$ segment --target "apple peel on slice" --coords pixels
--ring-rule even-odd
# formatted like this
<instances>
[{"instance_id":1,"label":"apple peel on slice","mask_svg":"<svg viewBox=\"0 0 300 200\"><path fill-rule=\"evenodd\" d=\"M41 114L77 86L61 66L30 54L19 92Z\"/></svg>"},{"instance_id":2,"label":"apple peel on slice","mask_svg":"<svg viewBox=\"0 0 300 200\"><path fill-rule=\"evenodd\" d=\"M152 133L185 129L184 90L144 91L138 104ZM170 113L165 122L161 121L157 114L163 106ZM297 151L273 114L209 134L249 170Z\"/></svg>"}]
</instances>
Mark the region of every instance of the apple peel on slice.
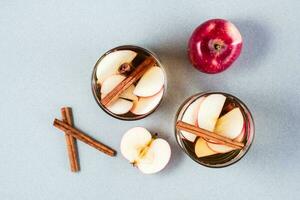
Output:
<instances>
[{"instance_id":1,"label":"apple peel on slice","mask_svg":"<svg viewBox=\"0 0 300 200\"><path fill-rule=\"evenodd\" d=\"M184 113L182 117L182 121L187 123L189 124L196 125L197 127L198 111L200 106L202 102L205 98L206 97L202 97L198 99L191 104L189 106ZM186 131L181 131L181 132L185 139L190 140L188 141L194 142L197 136L193 134Z\"/></svg>"},{"instance_id":2,"label":"apple peel on slice","mask_svg":"<svg viewBox=\"0 0 300 200\"><path fill-rule=\"evenodd\" d=\"M170 159L171 154L171 150L170 146L167 141L159 138L153 138L150 132L146 129L142 127L136 127L129 130L123 135L120 146L122 155L133 164L138 167L140 171L146 174L150 174L155 173L162 170L166 166Z\"/></svg>"},{"instance_id":3,"label":"apple peel on slice","mask_svg":"<svg viewBox=\"0 0 300 200\"><path fill-rule=\"evenodd\" d=\"M137 115L141 115L146 114L152 111L160 102L164 92L164 88L162 88L158 93L153 96L149 97L140 97L138 101L134 101L134 104L132 109L131 110L132 113Z\"/></svg>"},{"instance_id":4,"label":"apple peel on slice","mask_svg":"<svg viewBox=\"0 0 300 200\"><path fill-rule=\"evenodd\" d=\"M106 108L113 113L119 115L121 115L129 112L133 106L133 102L131 101L120 98L118 99L112 103L107 106Z\"/></svg>"},{"instance_id":5,"label":"apple peel on slice","mask_svg":"<svg viewBox=\"0 0 300 200\"><path fill-rule=\"evenodd\" d=\"M152 96L159 92L161 89L163 87L165 78L164 79L164 74L161 68L157 66L153 66L155 67L152 67L148 70L146 72L141 78L137 84L135 88L134 93L136 96L143 97L147 97Z\"/></svg>"},{"instance_id":6,"label":"apple peel on slice","mask_svg":"<svg viewBox=\"0 0 300 200\"><path fill-rule=\"evenodd\" d=\"M224 105L226 98L224 95L220 94L211 94L206 97L201 104L198 113L198 125L199 127L207 130L213 132L218 119Z\"/></svg>"},{"instance_id":7,"label":"apple peel on slice","mask_svg":"<svg viewBox=\"0 0 300 200\"><path fill-rule=\"evenodd\" d=\"M122 64L127 63L131 63L133 59L137 56L137 53L133 51L129 50L117 50L119 51L112 52L104 56L102 60L98 63L97 68L96 75L97 79L97 83L98 83L102 84L105 79L110 76L118 73L118 69Z\"/></svg>"},{"instance_id":8,"label":"apple peel on slice","mask_svg":"<svg viewBox=\"0 0 300 200\"><path fill-rule=\"evenodd\" d=\"M200 137L200 138L197 139L195 146L195 153L198 158L212 155L216 154L217 152L214 151L209 148L207 143L204 139Z\"/></svg>"}]
</instances>

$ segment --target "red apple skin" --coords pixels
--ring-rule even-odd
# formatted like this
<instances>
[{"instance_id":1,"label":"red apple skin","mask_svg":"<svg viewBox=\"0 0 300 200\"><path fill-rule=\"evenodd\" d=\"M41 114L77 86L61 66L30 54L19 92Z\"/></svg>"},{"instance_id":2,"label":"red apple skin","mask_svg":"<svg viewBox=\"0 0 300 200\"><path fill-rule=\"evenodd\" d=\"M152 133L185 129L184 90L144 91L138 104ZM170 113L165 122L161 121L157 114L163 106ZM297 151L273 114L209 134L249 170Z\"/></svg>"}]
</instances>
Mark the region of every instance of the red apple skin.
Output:
<instances>
[{"instance_id":1,"label":"red apple skin","mask_svg":"<svg viewBox=\"0 0 300 200\"><path fill-rule=\"evenodd\" d=\"M226 20L222 19L212 19L205 22L196 28L192 34L189 41L188 46L188 53L191 63L199 70L205 73L213 74L221 72L227 69L238 57L240 55L243 44L241 35L237 28L230 22Z\"/></svg>"}]
</instances>

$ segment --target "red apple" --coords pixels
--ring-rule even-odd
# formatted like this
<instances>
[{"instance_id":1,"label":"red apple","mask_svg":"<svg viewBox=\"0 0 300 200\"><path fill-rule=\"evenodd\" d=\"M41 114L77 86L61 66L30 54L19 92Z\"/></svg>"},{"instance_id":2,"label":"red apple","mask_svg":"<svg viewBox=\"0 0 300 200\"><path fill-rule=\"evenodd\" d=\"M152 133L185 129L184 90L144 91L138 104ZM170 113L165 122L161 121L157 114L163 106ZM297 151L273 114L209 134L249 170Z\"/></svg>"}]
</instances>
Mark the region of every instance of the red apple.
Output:
<instances>
[{"instance_id":1,"label":"red apple","mask_svg":"<svg viewBox=\"0 0 300 200\"><path fill-rule=\"evenodd\" d=\"M221 72L228 68L239 56L242 48L242 38L240 33L236 26L230 22L226 20L222 19L212 19L205 22L196 28L190 38L188 45L188 51L189 57L193 65L199 70L203 72L212 74Z\"/></svg>"}]
</instances>

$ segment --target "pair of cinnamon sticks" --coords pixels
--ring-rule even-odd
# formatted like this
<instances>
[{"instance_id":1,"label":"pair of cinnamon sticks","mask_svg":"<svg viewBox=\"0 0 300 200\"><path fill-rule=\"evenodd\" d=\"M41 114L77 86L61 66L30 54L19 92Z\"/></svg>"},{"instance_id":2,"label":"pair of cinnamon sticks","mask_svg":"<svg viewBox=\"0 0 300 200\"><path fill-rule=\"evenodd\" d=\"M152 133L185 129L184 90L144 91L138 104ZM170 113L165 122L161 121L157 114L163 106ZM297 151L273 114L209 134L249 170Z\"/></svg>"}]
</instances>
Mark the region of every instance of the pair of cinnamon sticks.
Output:
<instances>
[{"instance_id":1,"label":"pair of cinnamon sticks","mask_svg":"<svg viewBox=\"0 0 300 200\"><path fill-rule=\"evenodd\" d=\"M227 146L232 147L236 149L241 149L244 147L244 143L238 142L222 136L213 132L208 131L204 129L200 128L184 122L182 121L178 121L176 124L176 128L180 130L189 132L203 138L211 140Z\"/></svg>"},{"instance_id":2,"label":"pair of cinnamon sticks","mask_svg":"<svg viewBox=\"0 0 300 200\"><path fill-rule=\"evenodd\" d=\"M72 172L77 172L80 170L78 158L78 152L76 144L76 139L81 141L108 155L110 156L114 156L116 155L116 151L96 140L84 133L77 129L73 127L73 119L72 112L71 108L67 107L64 107L61 109L62 121L57 119L54 120L53 125L57 128L61 130L65 133L65 137L67 146L68 155L70 163L70 167Z\"/></svg>"}]
</instances>

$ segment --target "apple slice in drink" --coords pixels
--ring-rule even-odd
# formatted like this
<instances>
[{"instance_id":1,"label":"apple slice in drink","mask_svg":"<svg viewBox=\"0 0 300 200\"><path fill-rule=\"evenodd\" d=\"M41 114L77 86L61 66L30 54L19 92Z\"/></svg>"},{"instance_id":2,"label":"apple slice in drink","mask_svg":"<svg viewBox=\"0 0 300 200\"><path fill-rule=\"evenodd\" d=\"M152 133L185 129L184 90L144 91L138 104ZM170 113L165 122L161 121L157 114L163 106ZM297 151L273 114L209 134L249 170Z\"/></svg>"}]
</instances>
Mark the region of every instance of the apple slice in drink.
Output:
<instances>
[{"instance_id":1,"label":"apple slice in drink","mask_svg":"<svg viewBox=\"0 0 300 200\"><path fill-rule=\"evenodd\" d=\"M146 72L141 78L137 84L133 93L137 96L142 97L147 97L152 96L156 94L160 91L164 84L164 74L161 68L157 66L153 66L155 67L152 67L148 70Z\"/></svg>"},{"instance_id":2,"label":"apple slice in drink","mask_svg":"<svg viewBox=\"0 0 300 200\"><path fill-rule=\"evenodd\" d=\"M195 146L195 153L198 158L212 155L216 154L217 152L214 151L209 148L207 144L206 140L202 139L204 138L201 138L201 137L197 139Z\"/></svg>"},{"instance_id":3,"label":"apple slice in drink","mask_svg":"<svg viewBox=\"0 0 300 200\"><path fill-rule=\"evenodd\" d=\"M197 126L198 112L200 106L202 102L205 98L206 97L202 97L196 100L191 104L189 106L184 113L182 117L182 121L187 123L190 124ZM194 142L197 136L193 134L186 131L181 131L181 132L185 139L190 140L188 141Z\"/></svg>"},{"instance_id":4,"label":"apple slice in drink","mask_svg":"<svg viewBox=\"0 0 300 200\"><path fill-rule=\"evenodd\" d=\"M138 167L140 171L146 174L150 174L155 173L162 170L166 166L170 159L171 154L171 150L170 146L167 141L159 138L153 138L150 132L144 128L140 127L136 127L129 130L123 135L120 146L122 155L133 164Z\"/></svg>"},{"instance_id":5,"label":"apple slice in drink","mask_svg":"<svg viewBox=\"0 0 300 200\"><path fill-rule=\"evenodd\" d=\"M146 114L152 111L160 102L164 92L164 88L162 88L158 93L150 97L140 97L138 101L134 101L134 105L132 109L131 110L132 113L137 115L141 115Z\"/></svg>"},{"instance_id":6,"label":"apple slice in drink","mask_svg":"<svg viewBox=\"0 0 300 200\"><path fill-rule=\"evenodd\" d=\"M137 56L137 53L133 51L129 50L120 50L118 51L112 52L104 56L100 62L98 63L97 68L96 75L97 79L97 83L98 83L102 84L105 79L110 76L118 73L118 70L121 65L125 63L131 63L133 59Z\"/></svg>"},{"instance_id":7,"label":"apple slice in drink","mask_svg":"<svg viewBox=\"0 0 300 200\"><path fill-rule=\"evenodd\" d=\"M113 113L119 115L125 114L129 112L133 106L133 102L131 101L120 98L118 99L107 106L106 108Z\"/></svg>"},{"instance_id":8,"label":"apple slice in drink","mask_svg":"<svg viewBox=\"0 0 300 200\"><path fill-rule=\"evenodd\" d=\"M243 133L244 125L244 119L242 114L239 108L235 108L230 111L221 117L217 122L214 132L218 134L228 138L233 139L237 138L238 140L236 141L240 142L242 141L243 137L239 137L240 134L245 134ZM208 143L208 145L212 150L221 153L225 153L235 149L234 148L226 146L227 145L218 144Z\"/></svg>"},{"instance_id":9,"label":"apple slice in drink","mask_svg":"<svg viewBox=\"0 0 300 200\"><path fill-rule=\"evenodd\" d=\"M210 95L209 95L204 99L199 108L198 115L198 125L199 127L207 130L213 132L218 119L221 112L226 99L226 98L224 95L220 94L212 94Z\"/></svg>"}]
</instances>

